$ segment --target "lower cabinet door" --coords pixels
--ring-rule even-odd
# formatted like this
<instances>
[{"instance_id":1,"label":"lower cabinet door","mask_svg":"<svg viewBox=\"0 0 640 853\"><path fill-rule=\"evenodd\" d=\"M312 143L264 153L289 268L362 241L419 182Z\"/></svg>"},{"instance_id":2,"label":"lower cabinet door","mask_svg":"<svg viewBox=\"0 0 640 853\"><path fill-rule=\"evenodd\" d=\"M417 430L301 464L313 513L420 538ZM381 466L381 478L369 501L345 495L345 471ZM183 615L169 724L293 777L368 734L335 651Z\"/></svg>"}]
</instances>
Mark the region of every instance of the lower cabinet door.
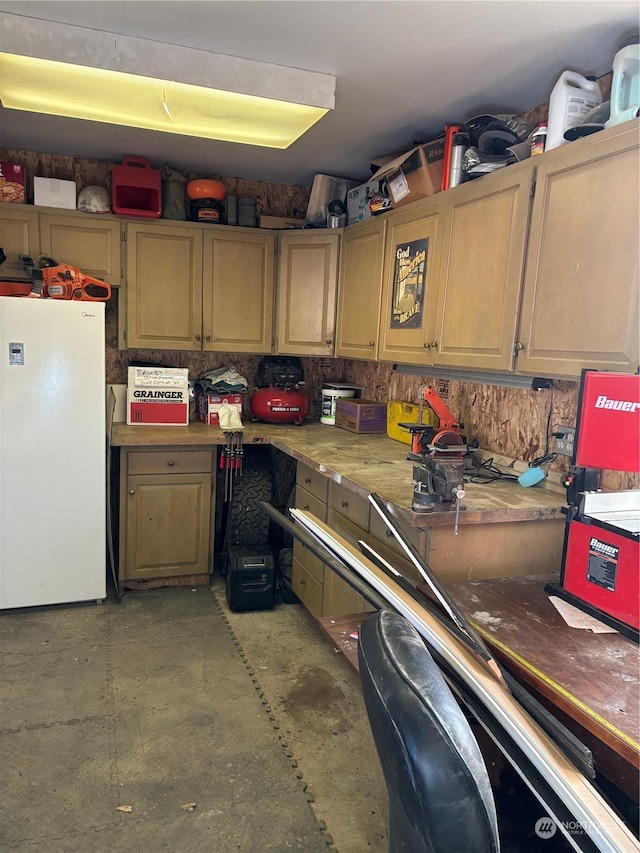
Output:
<instances>
[{"instance_id":1,"label":"lower cabinet door","mask_svg":"<svg viewBox=\"0 0 640 853\"><path fill-rule=\"evenodd\" d=\"M320 618L323 614L323 595L324 585L308 571L306 567L294 556L292 568L292 572L293 590L304 605L315 618Z\"/></svg>"},{"instance_id":2,"label":"lower cabinet door","mask_svg":"<svg viewBox=\"0 0 640 853\"><path fill-rule=\"evenodd\" d=\"M210 473L191 474L161 474L128 476L127 481L126 506L125 565L120 567L120 579L143 579L188 574L205 574L209 572L209 554L212 477Z\"/></svg>"}]
</instances>

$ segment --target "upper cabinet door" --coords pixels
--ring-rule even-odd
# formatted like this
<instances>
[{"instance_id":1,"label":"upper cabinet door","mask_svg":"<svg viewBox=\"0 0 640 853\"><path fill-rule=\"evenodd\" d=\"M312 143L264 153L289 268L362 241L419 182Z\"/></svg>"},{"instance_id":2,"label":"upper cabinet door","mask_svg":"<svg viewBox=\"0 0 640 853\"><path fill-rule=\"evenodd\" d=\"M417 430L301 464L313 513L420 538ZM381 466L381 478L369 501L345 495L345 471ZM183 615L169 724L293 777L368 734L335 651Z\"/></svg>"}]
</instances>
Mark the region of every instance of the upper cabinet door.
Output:
<instances>
[{"instance_id":1,"label":"upper cabinet door","mask_svg":"<svg viewBox=\"0 0 640 853\"><path fill-rule=\"evenodd\" d=\"M1 269L2 276L8 278L22 278L29 281L30 276L25 270L19 256L23 255L35 258L40 253L38 226L38 214L25 205L5 203L0 207L0 245L8 256Z\"/></svg>"},{"instance_id":2,"label":"upper cabinet door","mask_svg":"<svg viewBox=\"0 0 640 853\"><path fill-rule=\"evenodd\" d=\"M518 317L533 169L529 163L509 167L487 180L480 178L441 195L443 240L434 336L430 350L433 364L474 369L511 370Z\"/></svg>"},{"instance_id":3,"label":"upper cabinet door","mask_svg":"<svg viewBox=\"0 0 640 853\"><path fill-rule=\"evenodd\" d=\"M377 355L377 344L380 312L386 223L386 219L374 219L353 226L346 230L342 238L338 292L336 356L366 360L375 360Z\"/></svg>"},{"instance_id":4,"label":"upper cabinet door","mask_svg":"<svg viewBox=\"0 0 640 853\"><path fill-rule=\"evenodd\" d=\"M280 233L278 237L278 295L276 351L281 354L330 356L334 355L335 317L338 265L338 254L340 234L329 229L320 232Z\"/></svg>"},{"instance_id":5,"label":"upper cabinet door","mask_svg":"<svg viewBox=\"0 0 640 853\"><path fill-rule=\"evenodd\" d=\"M636 371L639 359L638 332L639 164L638 147L639 123L634 120L549 152L538 167L531 223L517 361L517 370L536 375L579 376L582 368L627 371Z\"/></svg>"},{"instance_id":6,"label":"upper cabinet door","mask_svg":"<svg viewBox=\"0 0 640 853\"><path fill-rule=\"evenodd\" d=\"M226 231L213 231L205 233L204 240L203 287L204 349L211 351L262 353L271 353L273 340L273 307L275 235L258 229L248 232L230 229Z\"/></svg>"},{"instance_id":7,"label":"upper cabinet door","mask_svg":"<svg viewBox=\"0 0 640 853\"><path fill-rule=\"evenodd\" d=\"M431 363L430 351L433 341L433 322L440 252L441 230L439 195L387 216L387 225L378 356L380 360L422 365Z\"/></svg>"},{"instance_id":8,"label":"upper cabinet door","mask_svg":"<svg viewBox=\"0 0 640 853\"><path fill-rule=\"evenodd\" d=\"M154 223L137 223L127 223L125 284L126 304L127 346L131 348L187 350L202 350L202 259L203 237L202 228Z\"/></svg>"},{"instance_id":9,"label":"upper cabinet door","mask_svg":"<svg viewBox=\"0 0 640 853\"><path fill-rule=\"evenodd\" d=\"M53 258L59 262L76 266L86 274L100 279L114 285L119 285L121 277L121 221L84 214L41 214L39 218L41 253Z\"/></svg>"}]
</instances>

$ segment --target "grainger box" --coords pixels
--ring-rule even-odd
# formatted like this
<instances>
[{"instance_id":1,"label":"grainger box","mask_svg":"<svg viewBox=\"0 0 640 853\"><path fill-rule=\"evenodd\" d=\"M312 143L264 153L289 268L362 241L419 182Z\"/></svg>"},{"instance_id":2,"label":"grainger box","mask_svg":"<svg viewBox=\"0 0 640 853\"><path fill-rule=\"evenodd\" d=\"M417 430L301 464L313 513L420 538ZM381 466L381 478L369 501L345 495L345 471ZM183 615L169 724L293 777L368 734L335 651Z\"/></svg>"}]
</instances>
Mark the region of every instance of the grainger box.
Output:
<instances>
[{"instance_id":1,"label":"grainger box","mask_svg":"<svg viewBox=\"0 0 640 853\"><path fill-rule=\"evenodd\" d=\"M218 413L222 404L226 402L242 416L242 404L243 396L240 394L230 394L230 393L219 395L205 392L200 386L196 385L196 410L198 420L210 426L218 426Z\"/></svg>"},{"instance_id":2,"label":"grainger box","mask_svg":"<svg viewBox=\"0 0 640 853\"><path fill-rule=\"evenodd\" d=\"M349 398L338 398L336 402L335 425L351 432L363 434L368 433L386 433L386 417L387 409L386 404L368 400Z\"/></svg>"},{"instance_id":3,"label":"grainger box","mask_svg":"<svg viewBox=\"0 0 640 853\"><path fill-rule=\"evenodd\" d=\"M127 425L189 425L189 405L188 368L139 367L128 367L127 401Z\"/></svg>"}]
</instances>

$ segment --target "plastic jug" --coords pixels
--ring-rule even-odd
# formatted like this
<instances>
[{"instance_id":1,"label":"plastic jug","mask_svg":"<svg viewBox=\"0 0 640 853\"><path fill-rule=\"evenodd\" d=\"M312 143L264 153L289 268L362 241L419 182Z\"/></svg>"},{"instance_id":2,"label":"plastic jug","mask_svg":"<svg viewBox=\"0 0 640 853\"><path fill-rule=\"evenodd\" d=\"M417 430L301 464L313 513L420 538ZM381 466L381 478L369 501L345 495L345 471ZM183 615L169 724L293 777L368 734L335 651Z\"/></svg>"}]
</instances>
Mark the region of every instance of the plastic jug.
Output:
<instances>
[{"instance_id":1,"label":"plastic jug","mask_svg":"<svg viewBox=\"0 0 640 853\"><path fill-rule=\"evenodd\" d=\"M610 112L610 119L605 123L605 127L609 127L631 119L640 115L640 43L628 45L619 50L614 57Z\"/></svg>"},{"instance_id":2,"label":"plastic jug","mask_svg":"<svg viewBox=\"0 0 640 853\"><path fill-rule=\"evenodd\" d=\"M564 136L565 131L571 127L582 124L586 115L595 107L602 102L602 95L597 82L586 78L577 72L568 70L563 73L556 83L552 91L549 104L548 128L545 152L566 143Z\"/></svg>"}]
</instances>

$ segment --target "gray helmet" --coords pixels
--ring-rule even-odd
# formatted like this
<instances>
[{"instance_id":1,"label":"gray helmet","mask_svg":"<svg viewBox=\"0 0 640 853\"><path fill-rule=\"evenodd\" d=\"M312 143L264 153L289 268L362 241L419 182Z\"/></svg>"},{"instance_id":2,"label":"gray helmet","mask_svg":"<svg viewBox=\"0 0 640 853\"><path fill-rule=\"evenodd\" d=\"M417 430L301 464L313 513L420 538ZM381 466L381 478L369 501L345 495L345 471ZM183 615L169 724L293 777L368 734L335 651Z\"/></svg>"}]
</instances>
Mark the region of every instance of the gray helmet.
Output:
<instances>
[{"instance_id":1,"label":"gray helmet","mask_svg":"<svg viewBox=\"0 0 640 853\"><path fill-rule=\"evenodd\" d=\"M79 192L77 202L77 209L83 211L93 213L111 213L108 194L105 188L98 186L87 186Z\"/></svg>"}]
</instances>

